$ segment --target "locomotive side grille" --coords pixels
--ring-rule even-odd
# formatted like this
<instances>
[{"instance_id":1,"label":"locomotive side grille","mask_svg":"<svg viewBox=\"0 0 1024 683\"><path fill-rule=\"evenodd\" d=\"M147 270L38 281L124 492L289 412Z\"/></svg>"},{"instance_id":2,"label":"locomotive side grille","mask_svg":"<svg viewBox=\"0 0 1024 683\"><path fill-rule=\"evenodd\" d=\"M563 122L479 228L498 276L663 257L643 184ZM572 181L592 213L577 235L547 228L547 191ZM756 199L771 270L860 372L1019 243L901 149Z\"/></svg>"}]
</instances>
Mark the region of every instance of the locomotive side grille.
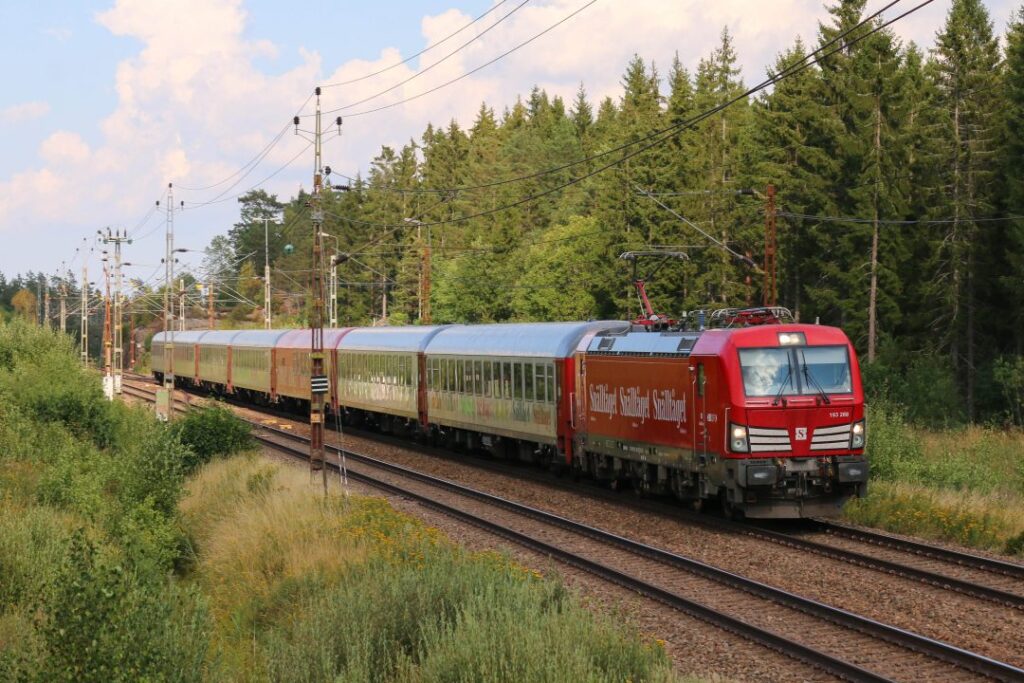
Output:
<instances>
[{"instance_id":1,"label":"locomotive side grille","mask_svg":"<svg viewBox=\"0 0 1024 683\"><path fill-rule=\"evenodd\" d=\"M846 424L830 427L819 428L814 431L810 448L813 450L821 450L849 448L851 424Z\"/></svg>"},{"instance_id":2,"label":"locomotive side grille","mask_svg":"<svg viewBox=\"0 0 1024 683\"><path fill-rule=\"evenodd\" d=\"M789 437L788 430L784 429L775 429L751 427L748 430L750 448L751 452L779 452L792 450Z\"/></svg>"}]
</instances>

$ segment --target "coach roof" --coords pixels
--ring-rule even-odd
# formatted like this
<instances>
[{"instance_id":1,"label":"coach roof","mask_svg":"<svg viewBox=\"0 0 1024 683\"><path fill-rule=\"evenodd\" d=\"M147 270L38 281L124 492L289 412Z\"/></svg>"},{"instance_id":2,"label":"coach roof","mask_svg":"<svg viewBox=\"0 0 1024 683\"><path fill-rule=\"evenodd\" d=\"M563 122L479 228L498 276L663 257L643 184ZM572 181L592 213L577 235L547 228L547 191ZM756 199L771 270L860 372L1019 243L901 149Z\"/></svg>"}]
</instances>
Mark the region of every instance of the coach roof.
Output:
<instances>
[{"instance_id":1,"label":"coach roof","mask_svg":"<svg viewBox=\"0 0 1024 683\"><path fill-rule=\"evenodd\" d=\"M282 336L286 334L287 330L276 329L278 330L253 329L255 330L242 330L237 332L230 340L231 346L236 347L261 348L272 348Z\"/></svg>"},{"instance_id":2,"label":"coach roof","mask_svg":"<svg viewBox=\"0 0 1024 683\"><path fill-rule=\"evenodd\" d=\"M429 344L426 351L431 355L470 355L521 356L555 358L566 358L572 353L582 337L590 332L621 329L628 329L629 323L620 321L594 321L590 322L522 323L456 326L443 330Z\"/></svg>"},{"instance_id":3,"label":"coach roof","mask_svg":"<svg viewBox=\"0 0 1024 683\"><path fill-rule=\"evenodd\" d=\"M380 326L382 327L359 328L353 329L342 338L338 346L338 351L372 351L417 352L424 350L437 333L447 328L447 326Z\"/></svg>"},{"instance_id":4,"label":"coach roof","mask_svg":"<svg viewBox=\"0 0 1024 683\"><path fill-rule=\"evenodd\" d=\"M175 331L173 337L173 344L196 344L206 335L211 333L207 330L199 331ZM151 341L154 343L170 343L170 335L163 332L156 333Z\"/></svg>"},{"instance_id":5,"label":"coach roof","mask_svg":"<svg viewBox=\"0 0 1024 683\"><path fill-rule=\"evenodd\" d=\"M286 330L286 333L279 338L276 344L276 348L301 349L310 350L312 343L312 331L308 328ZM323 349L334 349L343 337L354 328L325 328L323 332Z\"/></svg>"}]
</instances>

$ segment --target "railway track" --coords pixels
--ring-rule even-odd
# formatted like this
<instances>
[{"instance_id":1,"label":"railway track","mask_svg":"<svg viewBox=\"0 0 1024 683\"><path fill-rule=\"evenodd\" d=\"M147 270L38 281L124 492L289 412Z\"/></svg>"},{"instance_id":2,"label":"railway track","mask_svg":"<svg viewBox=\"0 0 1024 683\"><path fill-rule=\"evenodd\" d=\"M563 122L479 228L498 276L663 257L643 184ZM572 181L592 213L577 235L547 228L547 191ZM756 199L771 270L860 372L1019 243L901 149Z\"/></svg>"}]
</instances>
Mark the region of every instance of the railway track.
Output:
<instances>
[{"instance_id":1,"label":"railway track","mask_svg":"<svg viewBox=\"0 0 1024 683\"><path fill-rule=\"evenodd\" d=\"M1024 670L963 649L817 602L670 552L644 544L534 508L345 449L345 457L361 466L349 475L387 492L408 498L657 601L847 680L968 680L980 677L1001 680L1024 680ZM258 440L270 447L296 457L305 457L305 437L257 424ZM127 392L152 401L153 393L126 384ZM362 472L364 465L385 474L383 478ZM338 454L342 450L332 446L329 451Z\"/></svg>"},{"instance_id":2,"label":"railway track","mask_svg":"<svg viewBox=\"0 0 1024 683\"><path fill-rule=\"evenodd\" d=\"M1024 611L1024 566L1010 562L918 542L822 520L814 520L784 531L762 523L740 523L699 514L653 501L637 501L629 504L640 509L719 531L756 538L850 564L871 569ZM472 465L515 477L527 477L545 484L568 489L564 481L544 473L480 458L468 458L386 435L357 431L358 435L391 445L461 462L471 460ZM592 488L572 488L573 492L626 504L616 494ZM151 382L147 377L135 376L136 381ZM278 411L266 410L278 416Z\"/></svg>"}]
</instances>

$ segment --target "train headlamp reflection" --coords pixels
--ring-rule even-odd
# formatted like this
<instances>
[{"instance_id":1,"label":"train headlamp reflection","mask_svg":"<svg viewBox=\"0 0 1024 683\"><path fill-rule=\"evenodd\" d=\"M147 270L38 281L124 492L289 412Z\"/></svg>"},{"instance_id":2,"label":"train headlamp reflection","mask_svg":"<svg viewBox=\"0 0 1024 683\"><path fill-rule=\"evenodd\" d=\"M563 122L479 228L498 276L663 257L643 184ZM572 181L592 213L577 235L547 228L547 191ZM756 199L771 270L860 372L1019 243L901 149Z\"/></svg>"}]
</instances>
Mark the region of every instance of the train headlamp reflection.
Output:
<instances>
[{"instance_id":1,"label":"train headlamp reflection","mask_svg":"<svg viewBox=\"0 0 1024 683\"><path fill-rule=\"evenodd\" d=\"M852 427L851 434L850 449L856 449L863 448L865 444L865 420L861 420L854 423Z\"/></svg>"},{"instance_id":2,"label":"train headlamp reflection","mask_svg":"<svg viewBox=\"0 0 1024 683\"><path fill-rule=\"evenodd\" d=\"M734 452L749 452L748 430L744 425L730 424L729 435L730 433L730 449Z\"/></svg>"},{"instance_id":3,"label":"train headlamp reflection","mask_svg":"<svg viewBox=\"0 0 1024 683\"><path fill-rule=\"evenodd\" d=\"M806 339L804 333L800 332L780 332L778 335L779 344L782 346L789 346L806 345Z\"/></svg>"}]
</instances>

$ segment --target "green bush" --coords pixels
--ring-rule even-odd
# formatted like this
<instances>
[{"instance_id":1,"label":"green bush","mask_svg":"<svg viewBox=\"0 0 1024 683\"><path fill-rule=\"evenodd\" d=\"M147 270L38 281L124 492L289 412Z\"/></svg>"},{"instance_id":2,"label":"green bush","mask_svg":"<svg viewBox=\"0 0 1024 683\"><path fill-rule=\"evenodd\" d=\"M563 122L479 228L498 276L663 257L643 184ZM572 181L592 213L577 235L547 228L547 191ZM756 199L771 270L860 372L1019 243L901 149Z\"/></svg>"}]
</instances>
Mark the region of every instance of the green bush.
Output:
<instances>
[{"instance_id":1,"label":"green bush","mask_svg":"<svg viewBox=\"0 0 1024 683\"><path fill-rule=\"evenodd\" d=\"M54 422L67 426L77 435L89 439L102 448L113 441L113 409L111 403L103 400L101 387L96 377L83 370L76 358L70 338L45 329L18 321L0 326L0 392L10 404L20 407L37 422L43 424Z\"/></svg>"},{"instance_id":2,"label":"green bush","mask_svg":"<svg viewBox=\"0 0 1024 683\"><path fill-rule=\"evenodd\" d=\"M174 423L175 434L182 444L191 450L191 455L182 462L185 473L192 472L215 457L221 457L237 453L252 447L253 443L250 427L227 408L218 404L212 404L205 407L191 409L182 419Z\"/></svg>"},{"instance_id":3,"label":"green bush","mask_svg":"<svg viewBox=\"0 0 1024 683\"><path fill-rule=\"evenodd\" d=\"M872 477L894 481L909 478L915 478L923 456L921 441L907 424L904 410L898 405L882 401L877 401L867 407L867 454L870 460Z\"/></svg>"},{"instance_id":4,"label":"green bush","mask_svg":"<svg viewBox=\"0 0 1024 683\"><path fill-rule=\"evenodd\" d=\"M115 551L102 552L79 532L71 540L64 563L42 607L45 615L41 631L48 654L38 677L41 681L135 681L140 680L201 681L209 633L204 604L197 593L180 589L159 575L135 572L119 561Z\"/></svg>"}]
</instances>

